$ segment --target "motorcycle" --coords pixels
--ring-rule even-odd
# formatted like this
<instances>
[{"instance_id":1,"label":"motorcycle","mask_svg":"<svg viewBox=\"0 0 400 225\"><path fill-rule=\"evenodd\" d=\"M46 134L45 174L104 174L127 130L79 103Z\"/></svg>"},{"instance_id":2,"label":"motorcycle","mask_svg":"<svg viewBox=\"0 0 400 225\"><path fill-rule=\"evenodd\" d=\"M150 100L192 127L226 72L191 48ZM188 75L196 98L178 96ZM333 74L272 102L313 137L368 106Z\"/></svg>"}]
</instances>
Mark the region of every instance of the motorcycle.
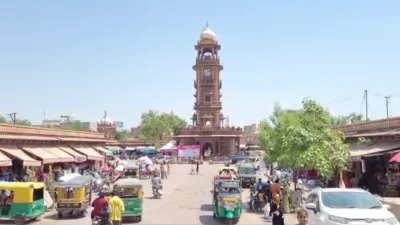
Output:
<instances>
[{"instance_id":1,"label":"motorcycle","mask_svg":"<svg viewBox=\"0 0 400 225\"><path fill-rule=\"evenodd\" d=\"M110 223L109 218L105 217L95 216L92 220L92 225L110 225Z\"/></svg>"},{"instance_id":2,"label":"motorcycle","mask_svg":"<svg viewBox=\"0 0 400 225\"><path fill-rule=\"evenodd\" d=\"M255 185L251 187L250 192L250 199L249 204L250 208L253 212L256 211L257 211L259 203L258 198L258 193L259 193L257 188Z\"/></svg>"},{"instance_id":3,"label":"motorcycle","mask_svg":"<svg viewBox=\"0 0 400 225\"><path fill-rule=\"evenodd\" d=\"M153 193L153 197L156 198L161 198L161 197L163 194L162 186L160 185L156 186L152 186Z\"/></svg>"}]
</instances>

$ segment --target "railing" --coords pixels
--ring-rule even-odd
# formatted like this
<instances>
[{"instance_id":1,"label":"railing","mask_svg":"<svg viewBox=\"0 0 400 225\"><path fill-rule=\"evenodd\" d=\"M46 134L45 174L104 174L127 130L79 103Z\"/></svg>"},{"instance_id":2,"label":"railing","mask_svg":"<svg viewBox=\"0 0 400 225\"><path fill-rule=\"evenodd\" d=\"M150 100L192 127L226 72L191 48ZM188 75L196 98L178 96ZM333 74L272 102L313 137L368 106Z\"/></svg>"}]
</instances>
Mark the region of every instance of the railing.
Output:
<instances>
[{"instance_id":1,"label":"railing","mask_svg":"<svg viewBox=\"0 0 400 225\"><path fill-rule=\"evenodd\" d=\"M206 127L195 127L193 128L186 128L181 130L180 134L183 135L192 135L201 133L206 132L209 134L218 134L225 135L223 134L230 135L242 135L243 133L241 128L234 128L236 127L228 128L224 128Z\"/></svg>"},{"instance_id":2,"label":"railing","mask_svg":"<svg viewBox=\"0 0 400 225\"><path fill-rule=\"evenodd\" d=\"M370 121L355 123L357 124L352 124L340 126L336 126L332 127L332 129L339 130L345 133L355 132L380 130L381 129L391 129L400 128L400 117L392 117L394 118L383 119Z\"/></svg>"},{"instance_id":3,"label":"railing","mask_svg":"<svg viewBox=\"0 0 400 225\"><path fill-rule=\"evenodd\" d=\"M90 132L76 131L66 130L47 128L32 127L15 125L7 124L0 124L0 133L7 134L12 134L33 135L49 136L66 137L86 138L103 139L104 139L104 134L96 132Z\"/></svg>"}]
</instances>

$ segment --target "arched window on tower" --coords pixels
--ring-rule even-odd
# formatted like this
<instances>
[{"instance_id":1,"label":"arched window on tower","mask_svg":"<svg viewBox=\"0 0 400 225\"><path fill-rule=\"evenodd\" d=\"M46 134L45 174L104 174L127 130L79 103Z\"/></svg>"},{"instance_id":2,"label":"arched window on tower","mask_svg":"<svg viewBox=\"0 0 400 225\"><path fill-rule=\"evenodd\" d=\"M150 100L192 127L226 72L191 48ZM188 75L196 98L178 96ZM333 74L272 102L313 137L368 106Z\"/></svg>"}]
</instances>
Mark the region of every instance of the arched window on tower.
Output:
<instances>
[{"instance_id":1,"label":"arched window on tower","mask_svg":"<svg viewBox=\"0 0 400 225\"><path fill-rule=\"evenodd\" d=\"M206 120L205 125L206 126L211 126L211 122L208 120Z\"/></svg>"},{"instance_id":2,"label":"arched window on tower","mask_svg":"<svg viewBox=\"0 0 400 225\"><path fill-rule=\"evenodd\" d=\"M204 98L205 102L209 103L210 101L211 103L211 96L209 95L205 95L205 100Z\"/></svg>"}]
</instances>

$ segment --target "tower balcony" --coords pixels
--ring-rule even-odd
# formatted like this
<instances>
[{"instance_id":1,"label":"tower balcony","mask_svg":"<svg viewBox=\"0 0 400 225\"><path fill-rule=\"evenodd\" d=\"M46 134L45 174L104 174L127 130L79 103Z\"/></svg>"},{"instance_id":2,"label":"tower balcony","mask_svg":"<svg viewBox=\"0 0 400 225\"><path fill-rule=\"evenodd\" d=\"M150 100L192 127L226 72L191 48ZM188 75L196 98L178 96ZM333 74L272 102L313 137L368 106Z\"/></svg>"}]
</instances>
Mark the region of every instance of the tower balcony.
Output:
<instances>
[{"instance_id":1,"label":"tower balcony","mask_svg":"<svg viewBox=\"0 0 400 225\"><path fill-rule=\"evenodd\" d=\"M201 109L209 109L222 110L222 103L220 102L214 102L210 103L206 102L202 103L195 102L193 108L194 110Z\"/></svg>"},{"instance_id":2,"label":"tower balcony","mask_svg":"<svg viewBox=\"0 0 400 225\"><path fill-rule=\"evenodd\" d=\"M197 82L198 81L194 80L194 88L197 89Z\"/></svg>"},{"instance_id":3,"label":"tower balcony","mask_svg":"<svg viewBox=\"0 0 400 225\"><path fill-rule=\"evenodd\" d=\"M223 88L222 87L222 80L220 80L219 83L219 89Z\"/></svg>"},{"instance_id":4,"label":"tower balcony","mask_svg":"<svg viewBox=\"0 0 400 225\"><path fill-rule=\"evenodd\" d=\"M179 135L209 135L222 136L229 135L242 136L243 134L242 128L238 127L227 127L229 128L221 127L214 127L208 126L210 127L191 127L185 128L180 131Z\"/></svg>"}]
</instances>

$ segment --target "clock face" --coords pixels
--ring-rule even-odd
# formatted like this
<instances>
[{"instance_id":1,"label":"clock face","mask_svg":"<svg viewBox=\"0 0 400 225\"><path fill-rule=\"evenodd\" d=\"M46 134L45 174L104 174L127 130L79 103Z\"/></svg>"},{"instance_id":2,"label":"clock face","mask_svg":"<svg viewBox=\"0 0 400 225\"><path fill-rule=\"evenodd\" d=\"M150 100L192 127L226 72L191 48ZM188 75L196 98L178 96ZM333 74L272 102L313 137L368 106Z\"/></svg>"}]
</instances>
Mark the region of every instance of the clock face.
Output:
<instances>
[{"instance_id":1,"label":"clock face","mask_svg":"<svg viewBox=\"0 0 400 225\"><path fill-rule=\"evenodd\" d=\"M204 68L204 72L203 70L204 75L208 77L209 76L211 76L211 68Z\"/></svg>"}]
</instances>

